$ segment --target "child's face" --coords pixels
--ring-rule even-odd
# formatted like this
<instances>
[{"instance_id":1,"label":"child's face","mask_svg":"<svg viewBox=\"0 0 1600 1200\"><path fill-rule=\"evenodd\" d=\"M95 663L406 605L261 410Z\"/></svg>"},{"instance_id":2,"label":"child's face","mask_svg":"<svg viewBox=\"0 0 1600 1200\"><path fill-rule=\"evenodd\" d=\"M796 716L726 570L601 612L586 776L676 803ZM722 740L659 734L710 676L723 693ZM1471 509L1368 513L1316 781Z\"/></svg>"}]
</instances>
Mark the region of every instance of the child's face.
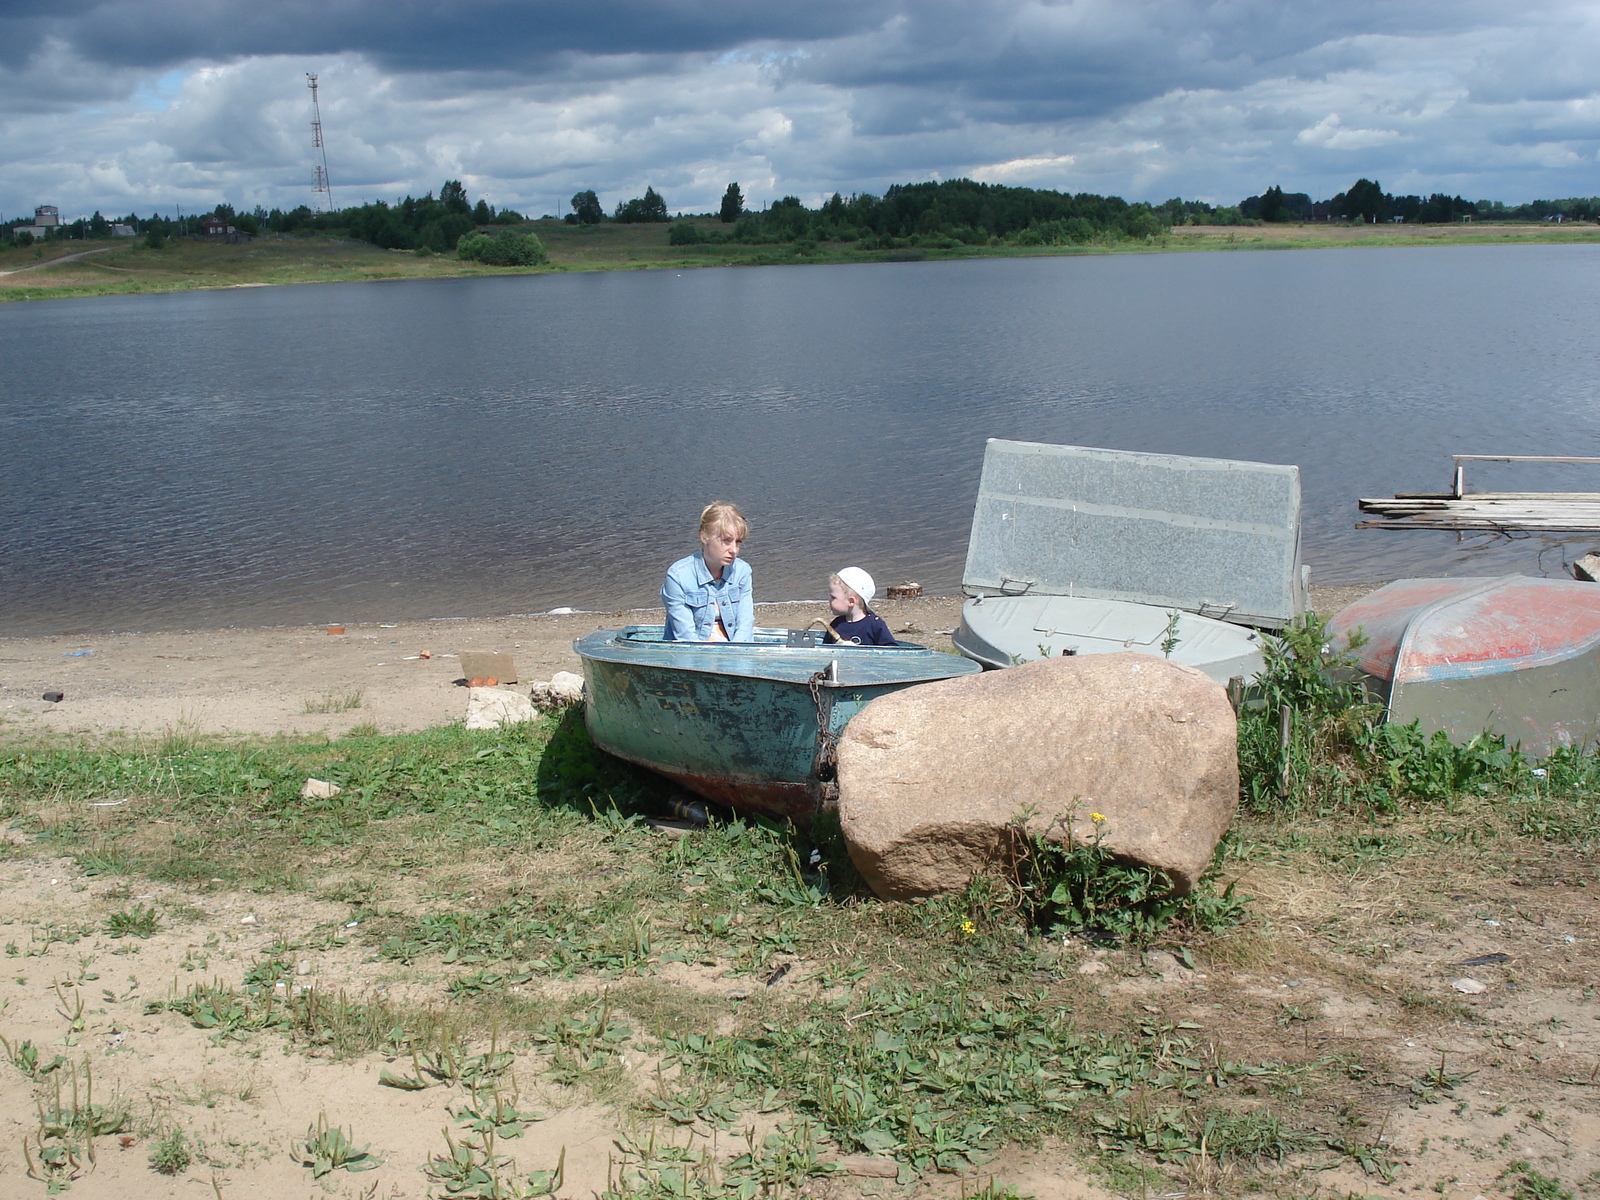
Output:
<instances>
[{"instance_id":1,"label":"child's face","mask_svg":"<svg viewBox=\"0 0 1600 1200\"><path fill-rule=\"evenodd\" d=\"M835 580L830 585L830 610L837 615L847 615L853 611L856 600L854 593Z\"/></svg>"}]
</instances>

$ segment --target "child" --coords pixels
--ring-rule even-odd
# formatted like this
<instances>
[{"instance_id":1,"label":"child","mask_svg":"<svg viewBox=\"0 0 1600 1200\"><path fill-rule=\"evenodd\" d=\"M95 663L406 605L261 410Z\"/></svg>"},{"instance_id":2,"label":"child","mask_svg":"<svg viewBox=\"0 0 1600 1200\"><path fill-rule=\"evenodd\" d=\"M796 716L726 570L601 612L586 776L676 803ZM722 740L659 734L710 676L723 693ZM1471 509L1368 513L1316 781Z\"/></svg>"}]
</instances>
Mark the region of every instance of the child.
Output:
<instances>
[{"instance_id":1,"label":"child","mask_svg":"<svg viewBox=\"0 0 1600 1200\"><path fill-rule=\"evenodd\" d=\"M867 608L875 593L874 581L863 569L848 566L830 578L830 609L836 616L828 626L826 633L829 640L864 646L893 646L898 645L885 622Z\"/></svg>"}]
</instances>

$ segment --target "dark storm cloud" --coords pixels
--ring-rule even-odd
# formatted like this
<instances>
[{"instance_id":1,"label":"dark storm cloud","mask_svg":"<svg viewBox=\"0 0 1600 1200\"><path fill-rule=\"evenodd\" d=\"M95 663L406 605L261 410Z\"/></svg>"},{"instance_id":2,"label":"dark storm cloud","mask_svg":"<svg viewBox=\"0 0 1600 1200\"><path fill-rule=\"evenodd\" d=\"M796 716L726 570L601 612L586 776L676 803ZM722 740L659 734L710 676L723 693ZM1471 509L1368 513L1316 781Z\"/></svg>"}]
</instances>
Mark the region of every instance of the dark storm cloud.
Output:
<instances>
[{"instance_id":1,"label":"dark storm cloud","mask_svg":"<svg viewBox=\"0 0 1600 1200\"><path fill-rule=\"evenodd\" d=\"M874 26L894 5L866 0L813 0L787 4L710 0L585 0L460 0L447 4L424 0L68 0L46 6L10 3L0 6L0 58L15 68L56 41L86 61L105 65L160 68L195 60L224 61L250 56L359 53L392 70L489 70L519 67L538 71L568 55L667 54L721 51L759 41L811 41Z\"/></svg>"},{"instance_id":2,"label":"dark storm cloud","mask_svg":"<svg viewBox=\"0 0 1600 1200\"><path fill-rule=\"evenodd\" d=\"M923 94L936 103L981 112L986 119L1020 123L1104 115L1178 89L1235 89L1274 75L1305 76L1363 64L1371 55L1349 41L1358 38L1421 36L1469 29L1492 9L1488 4L1422 2L1404 3L1289 4L1259 0L1221 3L1128 0L1118 3L1032 3L1027 0L942 0L906 6L868 33L841 35L788 67L794 76L847 88L897 87Z\"/></svg>"}]
</instances>

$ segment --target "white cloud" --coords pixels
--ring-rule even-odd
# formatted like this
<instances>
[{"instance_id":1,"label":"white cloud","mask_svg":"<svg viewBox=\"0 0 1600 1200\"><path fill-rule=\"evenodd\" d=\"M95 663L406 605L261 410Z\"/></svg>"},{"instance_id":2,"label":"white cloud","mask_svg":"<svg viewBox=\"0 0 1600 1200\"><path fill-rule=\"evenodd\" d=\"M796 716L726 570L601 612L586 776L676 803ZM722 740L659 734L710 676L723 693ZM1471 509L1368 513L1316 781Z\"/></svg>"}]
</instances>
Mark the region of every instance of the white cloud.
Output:
<instances>
[{"instance_id":1,"label":"white cloud","mask_svg":"<svg viewBox=\"0 0 1600 1200\"><path fill-rule=\"evenodd\" d=\"M971 177L981 182L1008 184L1024 184L1057 188L1068 187L1069 170L1076 161L1076 156L1070 155L1034 155L981 166L970 172Z\"/></svg>"},{"instance_id":2,"label":"white cloud","mask_svg":"<svg viewBox=\"0 0 1600 1200\"><path fill-rule=\"evenodd\" d=\"M1295 141L1298 145L1318 146L1335 150L1363 150L1404 140L1404 135L1395 130L1377 129L1344 128L1338 113L1330 113L1315 125L1301 130L1296 136Z\"/></svg>"},{"instance_id":3,"label":"white cloud","mask_svg":"<svg viewBox=\"0 0 1600 1200\"><path fill-rule=\"evenodd\" d=\"M289 207L311 200L308 70L319 71L334 196L340 203L435 190L445 178L463 178L471 195L538 214L591 186L609 206L655 185L674 209L711 210L734 179L756 203L793 193L812 203L834 191L880 191L890 183L959 176L1159 200L1175 193L1230 204L1273 183L1327 197L1365 174L1392 189L1508 199L1592 193L1600 139L1600 10L1579 0L1548 0L1509 8L1483 0L1355 0L1336 6L1241 0L1222 6L1195 0L857 0L807 5L733 0L591 0L581 21L562 5L473 0L445 26L423 0L344 0L283 20L275 7L215 0L218 34L176 1L99 0L110 24L65 17L0 18L0 213L53 201L70 213L233 204Z\"/></svg>"}]
</instances>

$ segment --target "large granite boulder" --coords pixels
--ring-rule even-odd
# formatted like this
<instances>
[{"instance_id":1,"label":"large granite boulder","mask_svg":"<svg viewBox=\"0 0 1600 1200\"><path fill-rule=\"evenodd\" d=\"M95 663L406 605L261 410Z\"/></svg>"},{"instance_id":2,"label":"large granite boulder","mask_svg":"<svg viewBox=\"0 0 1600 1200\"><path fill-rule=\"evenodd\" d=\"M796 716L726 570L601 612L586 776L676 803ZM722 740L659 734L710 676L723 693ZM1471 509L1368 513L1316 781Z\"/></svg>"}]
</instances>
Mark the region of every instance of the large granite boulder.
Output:
<instances>
[{"instance_id":1,"label":"large granite boulder","mask_svg":"<svg viewBox=\"0 0 1600 1200\"><path fill-rule=\"evenodd\" d=\"M1236 808L1239 788L1235 716L1224 689L1199 670L1145 654L1119 653L1055 658L909 688L874 699L847 725L837 749L841 823L853 861L874 892L888 900L959 889L987 865L1006 860L1017 848L1017 822L1054 841L1088 842L1100 831L1103 846L1120 859L1164 870L1181 892L1189 890L1204 871Z\"/></svg>"}]
</instances>

